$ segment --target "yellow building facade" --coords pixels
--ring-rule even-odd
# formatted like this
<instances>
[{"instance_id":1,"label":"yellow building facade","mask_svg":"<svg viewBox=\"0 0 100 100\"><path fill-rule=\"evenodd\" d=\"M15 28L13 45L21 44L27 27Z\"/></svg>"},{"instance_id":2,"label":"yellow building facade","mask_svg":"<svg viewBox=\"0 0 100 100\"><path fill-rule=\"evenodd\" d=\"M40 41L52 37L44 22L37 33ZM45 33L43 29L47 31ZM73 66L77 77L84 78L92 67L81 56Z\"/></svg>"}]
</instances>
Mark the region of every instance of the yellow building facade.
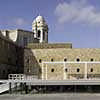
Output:
<instances>
[{"instance_id":1,"label":"yellow building facade","mask_svg":"<svg viewBox=\"0 0 100 100\"><path fill-rule=\"evenodd\" d=\"M68 43L64 44L61 44L57 43L59 44L52 44L52 47L51 44L41 44L36 47L36 44L32 44L27 47L31 49L25 49L24 52L25 56L24 60L25 68L24 72L27 74L37 75L40 79L53 80L60 80L77 79L82 79L87 78L89 79L94 78L92 79L99 78L100 76L100 49L80 48L72 48L72 46L70 43L70 47ZM61 46L58 46L59 45Z\"/></svg>"}]
</instances>

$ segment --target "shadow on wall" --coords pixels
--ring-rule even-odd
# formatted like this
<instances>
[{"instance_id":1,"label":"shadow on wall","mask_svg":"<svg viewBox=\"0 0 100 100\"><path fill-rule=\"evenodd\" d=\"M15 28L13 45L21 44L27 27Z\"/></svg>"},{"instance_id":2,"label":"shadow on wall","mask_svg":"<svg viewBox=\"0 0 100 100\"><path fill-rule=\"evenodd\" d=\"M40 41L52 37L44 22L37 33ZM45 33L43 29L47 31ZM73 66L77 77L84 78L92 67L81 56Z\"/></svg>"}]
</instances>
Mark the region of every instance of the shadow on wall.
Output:
<instances>
[{"instance_id":1,"label":"shadow on wall","mask_svg":"<svg viewBox=\"0 0 100 100\"><path fill-rule=\"evenodd\" d=\"M41 69L40 65L35 56L31 49L27 48L25 48L24 51L24 74L29 75L33 75L37 77L37 78L41 78Z\"/></svg>"},{"instance_id":2,"label":"shadow on wall","mask_svg":"<svg viewBox=\"0 0 100 100\"><path fill-rule=\"evenodd\" d=\"M23 72L24 66L24 48L18 46L12 41L4 36L0 33L0 79L7 79L9 74L14 74L23 73L24 71Z\"/></svg>"},{"instance_id":3,"label":"shadow on wall","mask_svg":"<svg viewBox=\"0 0 100 100\"><path fill-rule=\"evenodd\" d=\"M16 48L17 55L16 66L16 70L17 74L21 74L24 73L24 48L20 47ZM15 72L15 74L16 74L16 73Z\"/></svg>"}]
</instances>

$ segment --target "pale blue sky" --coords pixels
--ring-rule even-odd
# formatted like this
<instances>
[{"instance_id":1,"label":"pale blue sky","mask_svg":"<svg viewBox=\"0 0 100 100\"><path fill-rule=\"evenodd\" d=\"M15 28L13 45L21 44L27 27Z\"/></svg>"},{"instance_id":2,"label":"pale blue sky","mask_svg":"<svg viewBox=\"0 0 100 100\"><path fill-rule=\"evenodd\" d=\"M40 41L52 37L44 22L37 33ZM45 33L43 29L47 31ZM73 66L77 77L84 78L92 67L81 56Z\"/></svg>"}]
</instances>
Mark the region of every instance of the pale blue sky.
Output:
<instances>
[{"instance_id":1,"label":"pale blue sky","mask_svg":"<svg viewBox=\"0 0 100 100\"><path fill-rule=\"evenodd\" d=\"M49 26L49 42L71 42L73 43L73 47L77 48L100 48L100 0L0 0L0 29L14 29L18 28L27 30L31 30L31 25L34 18L39 15L39 14L43 16L47 22Z\"/></svg>"}]
</instances>

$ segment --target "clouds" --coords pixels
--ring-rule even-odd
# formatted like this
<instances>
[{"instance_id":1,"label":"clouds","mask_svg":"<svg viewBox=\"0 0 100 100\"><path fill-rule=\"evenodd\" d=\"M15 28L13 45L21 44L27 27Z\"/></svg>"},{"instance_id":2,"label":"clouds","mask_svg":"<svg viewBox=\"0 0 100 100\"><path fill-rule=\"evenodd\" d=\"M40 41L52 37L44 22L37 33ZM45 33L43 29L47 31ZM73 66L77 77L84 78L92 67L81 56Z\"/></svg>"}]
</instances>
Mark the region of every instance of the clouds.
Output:
<instances>
[{"instance_id":1,"label":"clouds","mask_svg":"<svg viewBox=\"0 0 100 100\"><path fill-rule=\"evenodd\" d=\"M83 23L87 24L94 25L100 24L100 11L98 12L95 6L91 5L88 4L86 0L85 1L83 0L72 0L71 2L67 3L68 2L59 3L57 6L55 10L55 14L57 17L58 22L61 24L68 23L66 22L79 23Z\"/></svg>"},{"instance_id":2,"label":"clouds","mask_svg":"<svg viewBox=\"0 0 100 100\"><path fill-rule=\"evenodd\" d=\"M25 20L22 18L15 18L13 21L13 23L16 25L20 25L18 26L22 25L25 25L27 23L26 20Z\"/></svg>"},{"instance_id":3,"label":"clouds","mask_svg":"<svg viewBox=\"0 0 100 100\"><path fill-rule=\"evenodd\" d=\"M19 26L28 25L29 23L29 21L23 18L19 17L12 17L10 18L5 18L5 22L4 20L1 24L6 25L10 25Z\"/></svg>"},{"instance_id":4,"label":"clouds","mask_svg":"<svg viewBox=\"0 0 100 100\"><path fill-rule=\"evenodd\" d=\"M3 29L27 29L27 28L31 29L31 20L25 18L19 17L8 17L4 18L0 18L0 28Z\"/></svg>"}]
</instances>

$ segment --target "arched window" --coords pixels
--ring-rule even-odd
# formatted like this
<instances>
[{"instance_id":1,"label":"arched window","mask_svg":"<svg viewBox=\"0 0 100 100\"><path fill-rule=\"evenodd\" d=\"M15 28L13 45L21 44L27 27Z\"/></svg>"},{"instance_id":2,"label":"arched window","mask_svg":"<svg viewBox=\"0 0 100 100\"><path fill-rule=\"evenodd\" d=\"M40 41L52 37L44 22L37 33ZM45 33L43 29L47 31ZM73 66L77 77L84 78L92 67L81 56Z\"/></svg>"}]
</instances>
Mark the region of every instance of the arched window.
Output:
<instances>
[{"instance_id":1,"label":"arched window","mask_svg":"<svg viewBox=\"0 0 100 100\"><path fill-rule=\"evenodd\" d=\"M41 32L42 31L38 30L38 37L40 37Z\"/></svg>"},{"instance_id":2,"label":"arched window","mask_svg":"<svg viewBox=\"0 0 100 100\"><path fill-rule=\"evenodd\" d=\"M65 72L67 72L68 71L66 67Z\"/></svg>"},{"instance_id":3,"label":"arched window","mask_svg":"<svg viewBox=\"0 0 100 100\"><path fill-rule=\"evenodd\" d=\"M77 68L77 72L81 71L79 70L81 69Z\"/></svg>"},{"instance_id":4,"label":"arched window","mask_svg":"<svg viewBox=\"0 0 100 100\"><path fill-rule=\"evenodd\" d=\"M91 57L90 61L94 61L93 57L92 59Z\"/></svg>"},{"instance_id":5,"label":"arched window","mask_svg":"<svg viewBox=\"0 0 100 100\"><path fill-rule=\"evenodd\" d=\"M92 69L91 67L90 72L93 72L93 68Z\"/></svg>"},{"instance_id":6,"label":"arched window","mask_svg":"<svg viewBox=\"0 0 100 100\"><path fill-rule=\"evenodd\" d=\"M41 61L43 60L39 59L39 63L43 62Z\"/></svg>"},{"instance_id":7,"label":"arched window","mask_svg":"<svg viewBox=\"0 0 100 100\"><path fill-rule=\"evenodd\" d=\"M67 60L67 58L64 58L65 63Z\"/></svg>"},{"instance_id":8,"label":"arched window","mask_svg":"<svg viewBox=\"0 0 100 100\"><path fill-rule=\"evenodd\" d=\"M81 60L78 58L75 60L78 62Z\"/></svg>"},{"instance_id":9,"label":"arched window","mask_svg":"<svg viewBox=\"0 0 100 100\"><path fill-rule=\"evenodd\" d=\"M54 69L52 67L51 72L54 72Z\"/></svg>"},{"instance_id":10,"label":"arched window","mask_svg":"<svg viewBox=\"0 0 100 100\"><path fill-rule=\"evenodd\" d=\"M51 61L53 62L54 60L52 57Z\"/></svg>"}]
</instances>

